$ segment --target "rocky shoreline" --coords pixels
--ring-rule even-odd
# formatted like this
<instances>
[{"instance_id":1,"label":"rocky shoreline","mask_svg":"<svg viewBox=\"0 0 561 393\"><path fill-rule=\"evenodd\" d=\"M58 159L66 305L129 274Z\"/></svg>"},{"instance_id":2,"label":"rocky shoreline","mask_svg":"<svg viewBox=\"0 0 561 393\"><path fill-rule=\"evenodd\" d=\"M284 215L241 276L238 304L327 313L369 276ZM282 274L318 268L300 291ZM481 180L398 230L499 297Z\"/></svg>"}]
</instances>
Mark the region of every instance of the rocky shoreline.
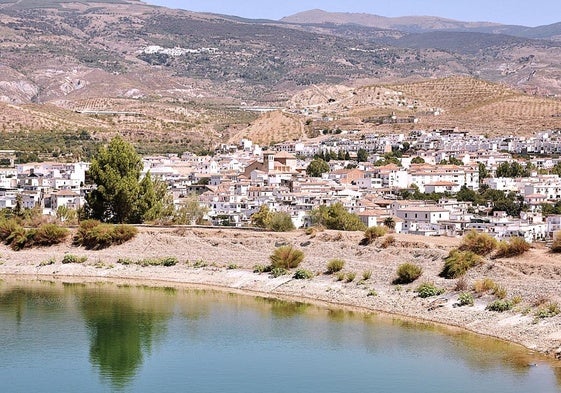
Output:
<instances>
[{"instance_id":1,"label":"rocky shoreline","mask_svg":"<svg viewBox=\"0 0 561 393\"><path fill-rule=\"evenodd\" d=\"M491 293L480 295L474 293L474 306L458 307L457 280L448 280L438 277L444 258L452 248L459 244L459 238L428 238L406 235L393 235L396 242L383 249L379 242L368 246L359 245L363 233L328 231L308 235L303 231L276 233L213 228L157 228L143 227L135 239L125 244L98 251L87 250L72 246L70 241L53 247L13 251L4 245L0 246L0 276L44 279L103 280L137 280L150 285L186 285L213 288L282 299L333 305L349 308L380 312L465 329L472 332L513 342L549 356L559 358L561 343L561 315L548 318L537 318L535 304L541 299L561 303L561 260L541 246L536 246L525 255L514 259L489 260L464 276L469 289L477 279L489 278L506 289L509 297L518 297L522 301L511 310L502 313L486 310L486 306L495 299ZM254 265L267 265L269 256L277 246L291 244L303 251L306 257L300 267L315 273L313 279L297 280L291 274L273 278L268 273L253 273ZM397 267L404 262L411 262L423 267L423 274L414 284L392 285ZM333 258L345 259L344 272L357 274L351 283L325 273L327 261ZM443 295L422 299L414 290L422 282L430 282L446 290ZM147 258L175 257L180 262L173 266L142 266L133 262ZM68 254L87 258L86 262L62 264L62 258ZM117 261L127 258L134 263L126 265ZM363 280L363 272L371 272L371 277Z\"/></svg>"}]
</instances>

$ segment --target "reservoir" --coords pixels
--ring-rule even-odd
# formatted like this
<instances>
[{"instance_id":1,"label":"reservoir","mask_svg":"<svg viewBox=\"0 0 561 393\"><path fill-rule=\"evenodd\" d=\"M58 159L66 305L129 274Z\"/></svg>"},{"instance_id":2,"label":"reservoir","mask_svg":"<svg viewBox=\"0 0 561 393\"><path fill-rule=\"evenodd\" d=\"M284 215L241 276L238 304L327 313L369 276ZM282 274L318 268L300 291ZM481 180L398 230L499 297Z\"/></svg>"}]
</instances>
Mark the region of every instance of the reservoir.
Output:
<instances>
[{"instance_id":1,"label":"reservoir","mask_svg":"<svg viewBox=\"0 0 561 393\"><path fill-rule=\"evenodd\" d=\"M156 288L132 284L18 280L9 278L0 281L0 379L3 392L205 392L274 393L409 392L550 393L561 392L561 365L518 346L456 330L369 313L351 312L305 304L205 290L166 287Z\"/></svg>"}]
</instances>

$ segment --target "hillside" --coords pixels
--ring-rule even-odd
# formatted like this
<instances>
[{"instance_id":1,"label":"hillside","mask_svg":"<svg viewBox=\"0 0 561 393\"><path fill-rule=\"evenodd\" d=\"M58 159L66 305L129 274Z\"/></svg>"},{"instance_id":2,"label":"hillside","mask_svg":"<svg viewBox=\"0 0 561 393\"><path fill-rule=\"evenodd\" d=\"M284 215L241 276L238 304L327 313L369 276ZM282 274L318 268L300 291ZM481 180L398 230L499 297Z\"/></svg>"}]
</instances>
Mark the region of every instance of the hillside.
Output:
<instances>
[{"instance_id":1,"label":"hillside","mask_svg":"<svg viewBox=\"0 0 561 393\"><path fill-rule=\"evenodd\" d=\"M335 118L330 124L320 123L322 127L385 131L442 128L454 128L493 135L505 135L511 134L528 135L535 131L561 128L561 100L526 94L506 86L468 77L450 77L414 82L368 85L355 88L315 86L294 96L288 104L291 111L300 111L306 107L312 119L327 114ZM400 117L415 116L419 122L414 124L384 125L377 126L363 121L371 117L387 116L393 113Z\"/></svg>"},{"instance_id":2,"label":"hillside","mask_svg":"<svg viewBox=\"0 0 561 393\"><path fill-rule=\"evenodd\" d=\"M0 120L0 130L13 136L2 136L7 148L19 147L26 134L88 132L95 141L102 141L117 132L125 135L146 153L207 149L218 142L249 134L265 144L314 132L301 125L306 119L284 115L273 118L262 117L243 109L250 106L297 109L301 100L318 113L341 119L341 125L362 127L361 117L373 114L387 115L388 109L409 113L397 104L381 107L361 96L360 86L406 85L410 83L453 76L472 76L542 97L561 93L561 47L553 42L478 32L457 32L451 26L444 32L413 33L392 29L397 27L386 23L382 28L345 24L316 25L254 20L155 7L136 0L109 0L93 2L65 0L0 0L0 101L3 111ZM556 104L545 97L539 105L529 97L500 108L488 109L498 124L476 121L499 133L500 117L520 114L521 120L512 119L514 128L523 131L551 124L549 116L558 110ZM473 126L460 112L444 108L450 114L423 124ZM423 28L432 29L464 23L428 17L423 20ZM420 91L418 110L426 111L440 103L426 101ZM541 28L540 39L557 30L554 25ZM496 24L478 24L476 29L496 29ZM405 18L398 21L404 26L417 20ZM525 109L529 104L550 109ZM292 131L273 130L278 125Z\"/></svg>"}]
</instances>

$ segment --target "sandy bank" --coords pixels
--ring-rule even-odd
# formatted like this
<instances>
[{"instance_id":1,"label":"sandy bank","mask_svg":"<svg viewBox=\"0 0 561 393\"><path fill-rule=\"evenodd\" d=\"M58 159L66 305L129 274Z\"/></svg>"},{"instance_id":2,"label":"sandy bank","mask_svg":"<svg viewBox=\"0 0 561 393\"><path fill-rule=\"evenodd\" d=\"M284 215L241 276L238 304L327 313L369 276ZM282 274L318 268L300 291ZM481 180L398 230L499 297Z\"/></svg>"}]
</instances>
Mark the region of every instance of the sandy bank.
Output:
<instances>
[{"instance_id":1,"label":"sandy bank","mask_svg":"<svg viewBox=\"0 0 561 393\"><path fill-rule=\"evenodd\" d=\"M134 279L157 285L162 282L207 286L294 300L302 300L341 305L388 313L464 328L471 331L521 344L531 349L554 356L561 346L561 315L536 321L534 302L542 297L561 303L561 259L537 247L521 258L490 261L469 272L466 278L470 286L478 279L488 277L506 288L510 296L521 296L522 302L511 311L498 313L485 310L486 305L495 298L490 294L475 298L475 307L455 307L459 293L455 290L456 280L445 280L438 276L448 251L459 243L459 239L422 237L395 235L396 243L385 249L373 245L360 247L361 233L327 231L310 236L301 231L289 233L271 233L220 229L142 228L137 238L126 244L99 251L90 251L71 246L70 242L53 247L15 252L5 246L0 246L0 275L22 275L34 277L90 277L94 279ZM311 280L296 280L289 276L272 278L267 274L253 273L253 265L268 265L268 257L275 248L283 244L292 244L303 250L306 257L301 267L318 274ZM413 262L423 267L423 275L416 283L399 286L391 285L397 267L403 262ZM181 262L173 267L145 267L116 263L121 258L134 259L174 256ZM347 262L344 271L357 273L354 282L337 281L335 277L324 274L326 263L330 258L342 258ZM414 291L419 283L430 281L446 289L446 293L438 298L419 299ZM87 263L79 264L61 264L62 258L67 253L88 257ZM364 270L373 272L370 279L360 282ZM41 263L50 259L57 261L49 266ZM375 292L377 296L367 296Z\"/></svg>"}]
</instances>

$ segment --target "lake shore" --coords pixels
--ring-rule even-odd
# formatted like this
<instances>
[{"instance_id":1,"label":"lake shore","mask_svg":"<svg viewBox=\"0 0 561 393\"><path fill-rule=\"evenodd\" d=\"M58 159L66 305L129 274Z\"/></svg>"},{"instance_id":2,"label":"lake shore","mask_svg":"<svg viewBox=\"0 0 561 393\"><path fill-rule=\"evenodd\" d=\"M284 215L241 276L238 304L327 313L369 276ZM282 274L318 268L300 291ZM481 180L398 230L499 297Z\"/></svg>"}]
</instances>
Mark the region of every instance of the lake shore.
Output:
<instances>
[{"instance_id":1,"label":"lake shore","mask_svg":"<svg viewBox=\"0 0 561 393\"><path fill-rule=\"evenodd\" d=\"M385 249L376 244L361 246L362 233L327 231L308 235L302 231L279 233L213 228L159 228L143 227L136 238L125 244L98 251L87 250L72 246L70 241L53 247L29 249L17 252L0 245L0 276L80 281L119 280L133 280L139 284L155 286L189 286L232 291L239 293L377 312L455 327L519 344L552 357L559 357L561 345L561 314L551 318L537 318L535 305L541 298L561 303L561 260L538 244L524 256L512 259L488 260L465 276L469 289L477 279L489 278L508 290L508 297L519 296L522 300L513 310L501 313L489 311L484 308L496 298L490 293L475 296L474 307L457 307L457 280L448 280L438 277L443 265L443 259L461 240L453 238L429 238L407 235L393 235L396 241ZM273 278L267 273L253 273L254 265L267 265L273 249L284 244L291 244L305 252L305 259L300 267L315 272L311 280L296 280L291 274ZM397 286L392 284L397 267L404 262L415 263L423 268L423 274L415 283ZM343 271L357 274L352 282L340 281L333 275L325 274L327 260L340 257L346 261ZM136 259L174 257L180 262L170 267L117 263L119 259ZM431 282L447 290L442 296L424 299L418 298L415 288L422 282ZM87 262L61 264L65 254L87 257ZM363 272L371 272L371 277L363 281Z\"/></svg>"}]
</instances>

